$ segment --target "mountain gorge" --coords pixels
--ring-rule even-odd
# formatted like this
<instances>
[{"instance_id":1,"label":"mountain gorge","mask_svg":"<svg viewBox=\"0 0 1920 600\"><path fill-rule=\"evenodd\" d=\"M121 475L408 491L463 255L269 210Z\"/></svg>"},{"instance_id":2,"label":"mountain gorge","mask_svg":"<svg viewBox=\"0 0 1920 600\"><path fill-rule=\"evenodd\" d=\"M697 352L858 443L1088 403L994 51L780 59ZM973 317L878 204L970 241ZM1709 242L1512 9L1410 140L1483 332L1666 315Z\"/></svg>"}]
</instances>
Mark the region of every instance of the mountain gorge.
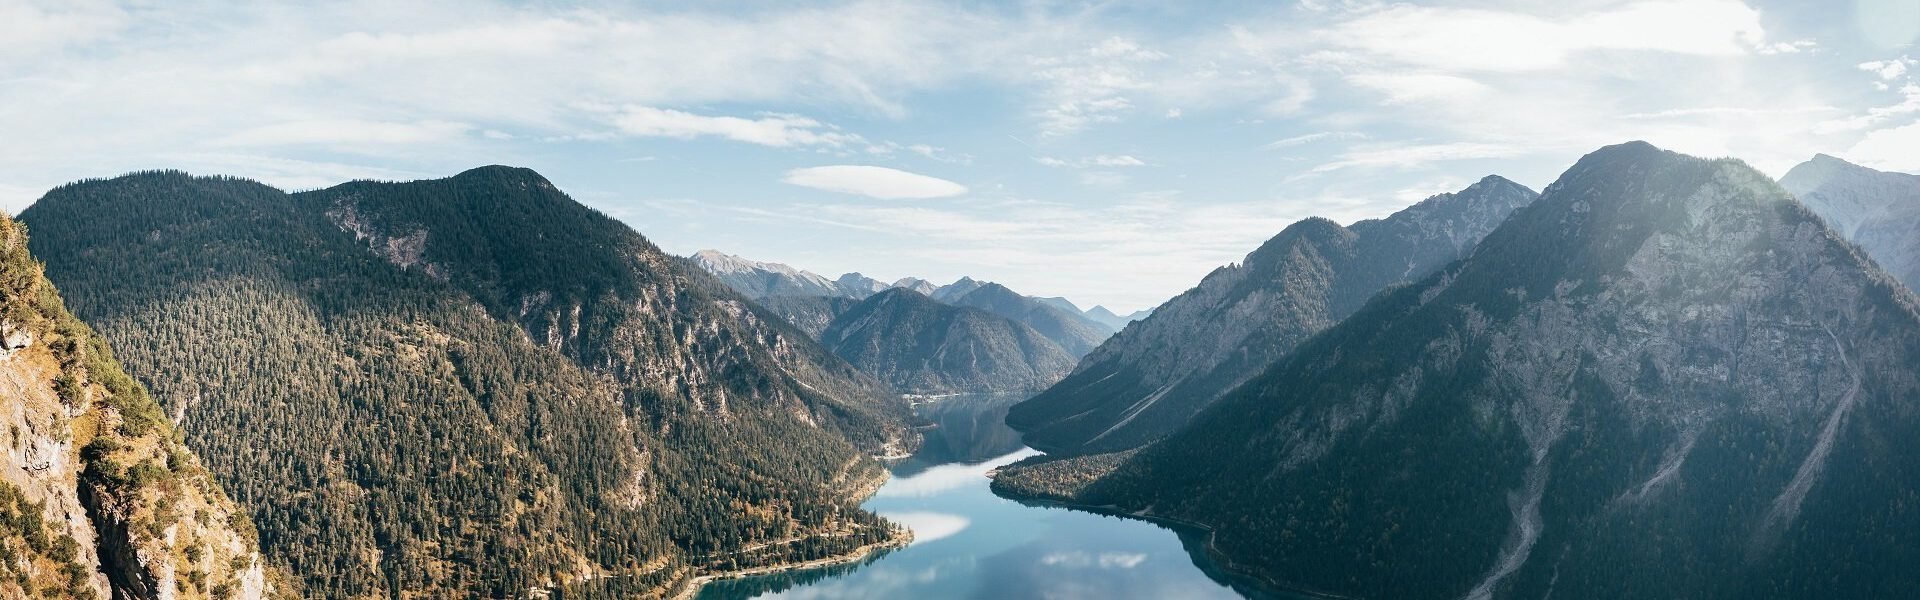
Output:
<instances>
[{"instance_id":1,"label":"mountain gorge","mask_svg":"<svg viewBox=\"0 0 1920 600\"><path fill-rule=\"evenodd\" d=\"M1882 267L1912 289L1920 286L1920 175L1878 171L1822 154L1794 168L1781 178L1780 184L1847 239L1859 245Z\"/></svg>"},{"instance_id":2,"label":"mountain gorge","mask_svg":"<svg viewBox=\"0 0 1920 600\"><path fill-rule=\"evenodd\" d=\"M1435 196L1385 218L1358 222L1346 228L1326 219L1307 219L1288 227L1237 264L1217 269L1191 290L1172 299L1091 352L1066 379L1009 411L1009 423L1024 432L1029 445L1054 453L1080 454L1126 450L1173 432L1222 395L1293 351L1302 341L1353 313L1372 295L1390 285L1419 278L1467 253L1513 211L1537 197L1531 190L1507 180L1490 176L1458 192Z\"/></svg>"},{"instance_id":3,"label":"mountain gorge","mask_svg":"<svg viewBox=\"0 0 1920 600\"><path fill-rule=\"evenodd\" d=\"M247 180L155 172L71 184L50 192L20 217L37 232L32 245L75 308L103 331L132 374L149 384L218 480L251 515L267 559L296 573L315 597L518 596L531 590L628 595L666 594L702 576L745 568L859 553L903 540L907 534L856 505L886 474L869 455L909 452L917 441L893 393L711 276L663 252L628 227L576 203L531 170L487 166L441 180L400 183L358 182L293 195Z\"/></svg>"},{"instance_id":4,"label":"mountain gorge","mask_svg":"<svg viewBox=\"0 0 1920 600\"><path fill-rule=\"evenodd\" d=\"M25 228L0 214L0 420L6 424L6 459L0 459L0 598L295 598L299 588L261 558L252 521L227 496L198 457L179 441L176 430L144 387L127 375L99 336L67 311L57 290L42 276L40 264L29 254Z\"/></svg>"},{"instance_id":5,"label":"mountain gorge","mask_svg":"<svg viewBox=\"0 0 1920 600\"><path fill-rule=\"evenodd\" d=\"M1915 297L1779 186L1739 161L1697 159L1630 142L1590 153L1459 261L1413 284L1388 290L1201 414L1188 428L1136 452L1105 456L1113 471L1102 477L1060 466L1003 472L995 488L1196 524L1211 530L1210 547L1233 567L1279 586L1360 597L1886 597L1911 589L1917 550L1903 533L1920 527L1920 449L1907 433L1920 426L1920 316Z\"/></svg>"}]
</instances>

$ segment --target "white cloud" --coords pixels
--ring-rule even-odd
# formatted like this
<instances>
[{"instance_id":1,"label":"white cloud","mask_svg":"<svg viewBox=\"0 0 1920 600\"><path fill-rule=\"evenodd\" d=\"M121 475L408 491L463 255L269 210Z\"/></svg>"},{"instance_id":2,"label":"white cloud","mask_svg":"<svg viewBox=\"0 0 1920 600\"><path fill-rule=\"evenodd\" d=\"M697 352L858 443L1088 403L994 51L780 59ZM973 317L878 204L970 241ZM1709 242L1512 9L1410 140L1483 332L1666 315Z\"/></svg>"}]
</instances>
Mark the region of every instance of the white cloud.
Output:
<instances>
[{"instance_id":1,"label":"white cloud","mask_svg":"<svg viewBox=\"0 0 1920 600\"><path fill-rule=\"evenodd\" d=\"M1868 108L1864 113L1849 117L1823 121L1814 129L1818 133L1826 133L1856 131L1870 128L1895 118L1920 112L1920 84L1908 83L1900 87L1901 100L1895 104Z\"/></svg>"},{"instance_id":2,"label":"white cloud","mask_svg":"<svg viewBox=\"0 0 1920 600\"><path fill-rule=\"evenodd\" d=\"M1427 7L1398 5L1354 19L1326 32L1322 38L1327 44L1411 64L1445 70L1532 71L1563 67L1572 54L1601 50L1635 50L1706 56L1733 56L1757 51L1767 43L1757 10L1733 0L1681 0L1643 2L1586 14L1545 16L1495 10Z\"/></svg>"},{"instance_id":3,"label":"white cloud","mask_svg":"<svg viewBox=\"0 0 1920 600\"><path fill-rule=\"evenodd\" d=\"M841 133L815 120L795 115L771 114L755 119L726 116L706 116L676 110L639 106L626 106L612 120L621 132L631 136L688 139L708 136L774 147L809 146L837 147L862 141L859 136Z\"/></svg>"},{"instance_id":4,"label":"white cloud","mask_svg":"<svg viewBox=\"0 0 1920 600\"><path fill-rule=\"evenodd\" d=\"M354 145L359 144L411 144L446 141L460 137L473 129L470 124L432 120L409 123L382 122L353 119L314 119L279 123L250 128L214 141L214 146L266 146L304 144Z\"/></svg>"},{"instance_id":5,"label":"white cloud","mask_svg":"<svg viewBox=\"0 0 1920 600\"><path fill-rule=\"evenodd\" d=\"M1880 169L1920 174L1920 150L1920 128L1920 121L1901 126L1871 131L1846 153L1849 158L1868 166Z\"/></svg>"},{"instance_id":6,"label":"white cloud","mask_svg":"<svg viewBox=\"0 0 1920 600\"><path fill-rule=\"evenodd\" d=\"M884 199L926 199L958 196L967 193L967 188L961 184L938 178L885 167L861 165L834 165L795 169L787 172L782 181L789 184L828 191L861 195Z\"/></svg>"},{"instance_id":7,"label":"white cloud","mask_svg":"<svg viewBox=\"0 0 1920 600\"><path fill-rule=\"evenodd\" d=\"M1346 79L1355 85L1378 91L1386 95L1390 104L1400 104L1439 101L1469 101L1493 93L1489 86L1464 76L1435 73L1364 73L1350 76Z\"/></svg>"},{"instance_id":8,"label":"white cloud","mask_svg":"<svg viewBox=\"0 0 1920 600\"><path fill-rule=\"evenodd\" d=\"M1060 168L1115 168L1140 167L1149 165L1145 161L1130 155L1113 155L1101 154L1074 159L1062 159L1049 156L1045 156L1035 159L1038 163L1046 166Z\"/></svg>"},{"instance_id":9,"label":"white cloud","mask_svg":"<svg viewBox=\"0 0 1920 600\"><path fill-rule=\"evenodd\" d=\"M1266 149L1278 149L1294 147L1321 141L1357 140L1368 138L1365 134L1355 132L1332 131L1328 132L1316 132L1280 139L1262 146Z\"/></svg>"},{"instance_id":10,"label":"white cloud","mask_svg":"<svg viewBox=\"0 0 1920 600\"><path fill-rule=\"evenodd\" d=\"M0 61L23 59L99 40L121 32L132 21L126 11L110 2L86 0L50 2L30 0L14 0L0 4Z\"/></svg>"},{"instance_id":11,"label":"white cloud","mask_svg":"<svg viewBox=\"0 0 1920 600\"><path fill-rule=\"evenodd\" d=\"M1499 144L1467 142L1412 145L1371 145L1365 148L1341 153L1332 161L1313 167L1312 172L1322 173L1351 168L1376 168L1389 167L1406 169L1421 167L1437 162L1461 160L1511 157L1525 153L1525 149L1513 146Z\"/></svg>"},{"instance_id":12,"label":"white cloud","mask_svg":"<svg viewBox=\"0 0 1920 600\"><path fill-rule=\"evenodd\" d=\"M1917 61L1911 58L1905 56L1895 59L1863 62L1857 65L1859 69L1870 72L1878 76L1882 81L1890 81L1898 79L1907 73L1909 69L1915 66Z\"/></svg>"}]
</instances>

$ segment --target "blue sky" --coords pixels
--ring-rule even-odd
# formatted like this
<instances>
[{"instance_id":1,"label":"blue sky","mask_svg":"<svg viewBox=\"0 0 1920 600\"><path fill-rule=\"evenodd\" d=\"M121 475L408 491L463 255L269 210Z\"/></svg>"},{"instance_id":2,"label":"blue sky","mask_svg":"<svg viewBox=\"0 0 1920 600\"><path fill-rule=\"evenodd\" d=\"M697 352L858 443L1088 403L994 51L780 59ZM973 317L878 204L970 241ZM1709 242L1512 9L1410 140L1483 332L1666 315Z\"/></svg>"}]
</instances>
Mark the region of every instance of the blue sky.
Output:
<instances>
[{"instance_id":1,"label":"blue sky","mask_svg":"<svg viewBox=\"0 0 1920 600\"><path fill-rule=\"evenodd\" d=\"M161 167L249 177L294 190L358 179L440 178L483 163L527 166L678 254L709 248L822 272L950 280L964 274L1123 312L1154 305L1244 254L1294 220L1317 215L1345 222L1378 216L1493 172L1541 188L1586 150L1631 138L1694 154L1740 157L1776 176L1819 151L1888 170L1920 171L1920 0L1772 2L1721 0L1405 3L1314 1L1287 2L731 3L328 2L315 4L0 0L0 207L16 212L62 181Z\"/></svg>"}]
</instances>

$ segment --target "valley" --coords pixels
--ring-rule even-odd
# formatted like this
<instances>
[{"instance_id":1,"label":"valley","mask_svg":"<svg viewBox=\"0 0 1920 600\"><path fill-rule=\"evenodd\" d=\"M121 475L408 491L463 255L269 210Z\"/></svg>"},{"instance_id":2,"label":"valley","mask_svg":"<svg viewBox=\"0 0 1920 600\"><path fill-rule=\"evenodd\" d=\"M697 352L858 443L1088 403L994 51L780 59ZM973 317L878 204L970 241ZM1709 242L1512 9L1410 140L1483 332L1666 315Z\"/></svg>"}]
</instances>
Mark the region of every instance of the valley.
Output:
<instances>
[{"instance_id":1,"label":"valley","mask_svg":"<svg viewBox=\"0 0 1920 600\"><path fill-rule=\"evenodd\" d=\"M398 595L572 597L1384 597L1616 596L1801 597L1827 590L1868 595L1902 585L1907 544L1861 533L1920 519L1901 499L1920 452L1902 442L1920 386L1920 300L1879 262L1902 265L1904 246L1831 228L1904 218L1910 180L1817 157L1788 179L1812 204L1737 160L1695 158L1634 141L1590 152L1539 194L1495 175L1373 221L1301 220L1164 305L1125 317L966 276L944 286L909 277L887 285L852 272L836 278L710 251L678 258L529 170L494 166L407 183L360 181L294 194L242 179L151 171L61 186L0 229L7 255L0 374L16 436L0 505L22 525L0 542L27 552L6 564L35 588L81 595L247 597ZM1840 564L1795 557L1872 548ZM178 533L185 504L200 523L182 547Z\"/></svg>"}]
</instances>

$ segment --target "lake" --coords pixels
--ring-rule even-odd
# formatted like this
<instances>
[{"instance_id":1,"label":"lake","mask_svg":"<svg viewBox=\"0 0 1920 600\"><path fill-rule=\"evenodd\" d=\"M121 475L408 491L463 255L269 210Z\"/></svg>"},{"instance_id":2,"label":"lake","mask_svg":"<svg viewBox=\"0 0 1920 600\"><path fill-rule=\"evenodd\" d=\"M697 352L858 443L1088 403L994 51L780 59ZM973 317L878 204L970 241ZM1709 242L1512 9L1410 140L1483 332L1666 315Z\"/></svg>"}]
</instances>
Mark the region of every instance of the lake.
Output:
<instances>
[{"instance_id":1,"label":"lake","mask_svg":"<svg viewBox=\"0 0 1920 600\"><path fill-rule=\"evenodd\" d=\"M1057 507L1026 504L993 495L986 474L992 469L1034 454L1003 421L1007 408L1018 398L957 396L921 405L917 412L934 423L919 454L893 467L893 477L863 506L912 529L917 537L911 545L854 564L713 582L697 596L704 600L763 598L799 599L818 598L1004 599L1013 598L1104 599L1229 598L1268 597L1217 572L1196 551L1202 537L1146 522Z\"/></svg>"}]
</instances>

